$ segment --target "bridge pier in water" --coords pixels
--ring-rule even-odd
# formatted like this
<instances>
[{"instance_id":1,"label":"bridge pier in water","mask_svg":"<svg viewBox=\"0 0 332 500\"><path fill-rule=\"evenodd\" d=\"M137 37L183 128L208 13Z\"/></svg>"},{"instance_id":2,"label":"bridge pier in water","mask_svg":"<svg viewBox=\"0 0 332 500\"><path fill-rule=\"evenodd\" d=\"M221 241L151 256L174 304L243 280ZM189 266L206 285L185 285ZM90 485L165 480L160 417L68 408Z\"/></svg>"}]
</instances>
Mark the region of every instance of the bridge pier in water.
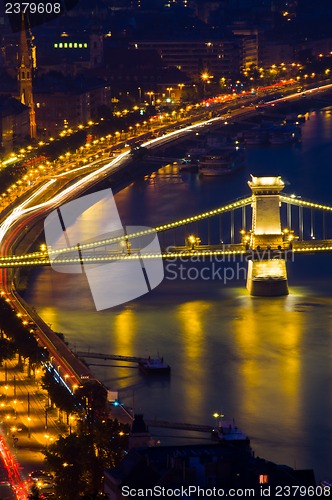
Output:
<instances>
[{"instance_id":1,"label":"bridge pier in water","mask_svg":"<svg viewBox=\"0 0 332 500\"><path fill-rule=\"evenodd\" d=\"M268 259L260 261L258 260L249 260L248 264L247 279L247 288L250 294L254 296L278 296L289 295L288 286L286 262L283 258L277 259Z\"/></svg>"},{"instance_id":2,"label":"bridge pier in water","mask_svg":"<svg viewBox=\"0 0 332 500\"><path fill-rule=\"evenodd\" d=\"M281 229L280 210L280 193L284 187L284 183L280 177L253 177L248 183L252 191L252 227L249 248L252 252L252 259L248 261L247 288L250 294L254 296L282 296L288 294L288 285L286 263L284 256L284 251L289 248L289 242L286 243L287 248L285 248L284 234Z\"/></svg>"}]
</instances>

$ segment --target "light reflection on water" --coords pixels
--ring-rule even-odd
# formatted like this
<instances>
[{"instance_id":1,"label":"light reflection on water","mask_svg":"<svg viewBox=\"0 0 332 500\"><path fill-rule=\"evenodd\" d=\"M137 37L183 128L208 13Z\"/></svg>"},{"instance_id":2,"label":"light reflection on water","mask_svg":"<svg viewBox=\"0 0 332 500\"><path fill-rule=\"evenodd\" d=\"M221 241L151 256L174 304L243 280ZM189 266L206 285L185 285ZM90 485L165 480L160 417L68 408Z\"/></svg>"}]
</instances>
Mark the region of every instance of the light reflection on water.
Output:
<instances>
[{"instance_id":1,"label":"light reflection on water","mask_svg":"<svg viewBox=\"0 0 332 500\"><path fill-rule=\"evenodd\" d=\"M81 349L139 356L156 355L158 351L173 366L170 381L147 380L134 368L93 367L94 372L111 388L120 391L121 398L131 407L136 400L135 408L154 418L203 423L212 423L211 413L222 410L230 418L234 417L238 423L253 439L253 446L258 454L283 463L306 467L312 466L317 453L315 467L327 474L324 464L331 460L331 396L328 390L331 378L332 350L331 299L322 302L320 297L298 294L287 297L270 299L247 297L242 289L230 288L225 292L215 283L210 284L220 299L211 299L203 285L200 300L190 300L190 289L186 283L179 283L180 293L173 297L174 284L164 283L161 291L155 292L151 301L146 298L126 306L121 310L98 313L79 311L79 304L73 302L59 313L57 307L40 307L41 314L56 330L64 332L71 345ZM49 297L44 293L44 301L48 303ZM318 328L323 324L328 328ZM330 433L325 435L324 428Z\"/></svg>"},{"instance_id":2,"label":"light reflection on water","mask_svg":"<svg viewBox=\"0 0 332 500\"><path fill-rule=\"evenodd\" d=\"M318 479L332 475L332 397L331 393L332 361L332 292L329 284L332 274L329 256L301 257L288 266L291 287L289 296L269 299L249 297L242 282L225 285L219 281L172 281L168 279L148 295L120 307L96 313L84 276L58 275L49 269L42 270L37 276L28 298L54 330L64 332L69 343L77 349L140 356L155 356L159 352L172 367L171 378L164 380L147 380L134 368L92 367L95 372L111 389L118 390L124 402L152 418L212 424L212 412L221 410L230 420L233 416L239 425L250 437L256 453L269 459L299 467L315 468ZM172 170L148 180L137 182L117 195L116 200L124 224L138 224L155 225L212 207L247 193L246 182L250 173L284 174L303 197L328 202L331 177L330 160L332 131L331 116L316 113L304 127L302 144L294 148L287 147L263 150L254 148L248 152L248 168L229 179L200 180L189 176L182 178ZM317 176L317 165L310 164L308 157L316 157L320 146L323 152L319 158L321 176Z\"/></svg>"}]
</instances>

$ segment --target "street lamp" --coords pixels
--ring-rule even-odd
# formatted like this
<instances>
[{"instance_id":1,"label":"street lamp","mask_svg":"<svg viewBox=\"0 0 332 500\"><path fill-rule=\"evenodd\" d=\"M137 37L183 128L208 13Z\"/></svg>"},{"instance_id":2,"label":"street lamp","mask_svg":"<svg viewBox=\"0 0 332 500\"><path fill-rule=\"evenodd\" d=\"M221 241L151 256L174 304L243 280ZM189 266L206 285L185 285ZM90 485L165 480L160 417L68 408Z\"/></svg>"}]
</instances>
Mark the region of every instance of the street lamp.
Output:
<instances>
[{"instance_id":1,"label":"street lamp","mask_svg":"<svg viewBox=\"0 0 332 500\"><path fill-rule=\"evenodd\" d=\"M171 100L171 92L173 89L172 87L168 87L167 89L168 93L168 102L172 101Z\"/></svg>"},{"instance_id":2,"label":"street lamp","mask_svg":"<svg viewBox=\"0 0 332 500\"><path fill-rule=\"evenodd\" d=\"M218 432L221 432L222 430L222 420L224 416L225 415L221 413L223 412L217 413L219 412L215 412L213 415L214 418L218 419Z\"/></svg>"},{"instance_id":3,"label":"street lamp","mask_svg":"<svg viewBox=\"0 0 332 500\"><path fill-rule=\"evenodd\" d=\"M208 72L204 71L201 75L201 79L203 82L203 94L205 97L206 89L206 83L208 83L211 77Z\"/></svg>"},{"instance_id":4,"label":"street lamp","mask_svg":"<svg viewBox=\"0 0 332 500\"><path fill-rule=\"evenodd\" d=\"M45 406L45 428L46 432L48 428L48 413L49 407L47 406Z\"/></svg>"},{"instance_id":5,"label":"street lamp","mask_svg":"<svg viewBox=\"0 0 332 500\"><path fill-rule=\"evenodd\" d=\"M28 437L30 440L31 436L31 419L32 418L28 417Z\"/></svg>"},{"instance_id":6,"label":"street lamp","mask_svg":"<svg viewBox=\"0 0 332 500\"><path fill-rule=\"evenodd\" d=\"M73 433L72 432L72 424L75 419L76 418L72 415L69 415L69 434Z\"/></svg>"},{"instance_id":7,"label":"street lamp","mask_svg":"<svg viewBox=\"0 0 332 500\"><path fill-rule=\"evenodd\" d=\"M185 84L182 83L178 84L180 91L180 98L181 100L182 90L184 86L184 85Z\"/></svg>"},{"instance_id":8,"label":"street lamp","mask_svg":"<svg viewBox=\"0 0 332 500\"><path fill-rule=\"evenodd\" d=\"M191 235L189 236L188 237L188 243L190 244L191 248L191 250L194 250L195 248L195 246L199 245L201 243L201 239L200 238L195 236L196 235Z\"/></svg>"},{"instance_id":9,"label":"street lamp","mask_svg":"<svg viewBox=\"0 0 332 500\"><path fill-rule=\"evenodd\" d=\"M52 437L47 434L44 435L44 436L46 440L46 449L48 449L49 442L50 443L52 443L53 439Z\"/></svg>"},{"instance_id":10,"label":"street lamp","mask_svg":"<svg viewBox=\"0 0 332 500\"><path fill-rule=\"evenodd\" d=\"M203 72L201 75L201 79L204 81L207 81L209 78L209 74L207 72Z\"/></svg>"},{"instance_id":11,"label":"street lamp","mask_svg":"<svg viewBox=\"0 0 332 500\"><path fill-rule=\"evenodd\" d=\"M153 103L153 99L154 93L153 91L150 91L145 93L150 97L150 105L154 104Z\"/></svg>"}]
</instances>

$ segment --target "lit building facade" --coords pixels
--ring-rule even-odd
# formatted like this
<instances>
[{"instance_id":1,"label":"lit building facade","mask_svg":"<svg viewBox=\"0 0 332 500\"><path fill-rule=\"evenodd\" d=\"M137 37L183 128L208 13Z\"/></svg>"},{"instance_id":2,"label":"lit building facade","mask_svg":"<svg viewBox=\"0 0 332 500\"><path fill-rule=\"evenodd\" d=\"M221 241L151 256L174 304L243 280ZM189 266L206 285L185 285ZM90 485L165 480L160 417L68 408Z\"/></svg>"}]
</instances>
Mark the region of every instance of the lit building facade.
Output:
<instances>
[{"instance_id":1,"label":"lit building facade","mask_svg":"<svg viewBox=\"0 0 332 500\"><path fill-rule=\"evenodd\" d=\"M216 78L223 76L229 76L240 72L241 66L241 44L235 39L223 40L205 41L185 40L164 40L142 41L130 42L129 47L132 50L156 50L159 54L165 66L173 66L178 68L184 73L194 79L199 79L202 72L207 71Z\"/></svg>"},{"instance_id":2,"label":"lit building facade","mask_svg":"<svg viewBox=\"0 0 332 500\"><path fill-rule=\"evenodd\" d=\"M52 135L62 130L66 124L70 127L74 127L87 122L98 117L100 107L106 105L110 99L109 95L110 89L102 81L90 82L80 78L76 79L67 78L51 79L49 76L41 79L36 83L35 95L36 109L38 124L44 135Z\"/></svg>"},{"instance_id":3,"label":"lit building facade","mask_svg":"<svg viewBox=\"0 0 332 500\"><path fill-rule=\"evenodd\" d=\"M22 141L26 140L30 135L29 107L20 103L17 99L6 96L0 96L0 155L4 154L9 152Z\"/></svg>"}]
</instances>

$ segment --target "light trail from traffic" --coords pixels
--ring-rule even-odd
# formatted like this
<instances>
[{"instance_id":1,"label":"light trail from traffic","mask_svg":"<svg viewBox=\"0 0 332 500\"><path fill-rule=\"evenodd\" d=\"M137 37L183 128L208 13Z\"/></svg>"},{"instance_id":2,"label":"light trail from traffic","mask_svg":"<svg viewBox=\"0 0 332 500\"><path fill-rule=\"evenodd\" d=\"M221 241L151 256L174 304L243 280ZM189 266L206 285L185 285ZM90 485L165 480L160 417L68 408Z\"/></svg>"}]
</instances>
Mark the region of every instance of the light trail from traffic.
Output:
<instances>
[{"instance_id":1,"label":"light trail from traffic","mask_svg":"<svg viewBox=\"0 0 332 500\"><path fill-rule=\"evenodd\" d=\"M17 500L28 500L28 493L24 482L21 477L19 469L19 465L8 447L3 437L0 434L0 452L3 462L5 468L7 472L9 481L14 489Z\"/></svg>"},{"instance_id":2,"label":"light trail from traffic","mask_svg":"<svg viewBox=\"0 0 332 500\"><path fill-rule=\"evenodd\" d=\"M53 197L46 201L29 207L28 205L41 194L47 192L47 189L56 181L56 177L48 181L35 192L30 197L17 207L11 213L0 226L0 244L8 231L13 225L17 221L26 214L35 210L58 206L61 202L75 193L83 190L85 186L94 181L96 182L100 176L106 173L110 174L117 170L125 160L130 159L130 149L120 154L110 162L91 173L85 176ZM141 144L141 147L153 147L170 141L175 138L191 133L195 128L206 126L217 121L224 120L224 117L216 117L193 124L175 131L170 132L160 137L151 139Z\"/></svg>"},{"instance_id":3,"label":"light trail from traffic","mask_svg":"<svg viewBox=\"0 0 332 500\"><path fill-rule=\"evenodd\" d=\"M295 98L295 97L299 98L299 94L301 96L306 96L319 91L323 90L327 90L332 88L332 84L328 84L323 86L317 87L315 87L311 89L303 90L300 94L299 92L273 100L269 101L266 101L263 106L266 105L273 105L276 103L284 102Z\"/></svg>"}]
</instances>

